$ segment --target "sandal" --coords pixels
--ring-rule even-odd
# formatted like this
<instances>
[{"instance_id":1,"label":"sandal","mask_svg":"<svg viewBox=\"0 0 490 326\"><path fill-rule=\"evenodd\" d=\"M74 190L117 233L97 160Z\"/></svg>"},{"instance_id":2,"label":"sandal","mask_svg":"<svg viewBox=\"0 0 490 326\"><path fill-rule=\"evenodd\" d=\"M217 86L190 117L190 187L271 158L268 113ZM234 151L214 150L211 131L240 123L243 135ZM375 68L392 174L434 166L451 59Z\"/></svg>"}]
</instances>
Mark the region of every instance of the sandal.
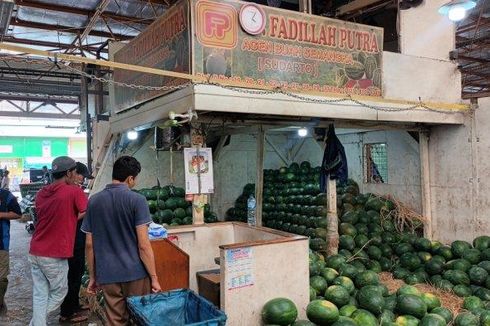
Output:
<instances>
[{"instance_id":1,"label":"sandal","mask_svg":"<svg viewBox=\"0 0 490 326\"><path fill-rule=\"evenodd\" d=\"M88 316L76 314L71 315L73 316L67 317L60 317L59 320L60 323L70 323L74 324L83 322L88 320Z\"/></svg>"}]
</instances>

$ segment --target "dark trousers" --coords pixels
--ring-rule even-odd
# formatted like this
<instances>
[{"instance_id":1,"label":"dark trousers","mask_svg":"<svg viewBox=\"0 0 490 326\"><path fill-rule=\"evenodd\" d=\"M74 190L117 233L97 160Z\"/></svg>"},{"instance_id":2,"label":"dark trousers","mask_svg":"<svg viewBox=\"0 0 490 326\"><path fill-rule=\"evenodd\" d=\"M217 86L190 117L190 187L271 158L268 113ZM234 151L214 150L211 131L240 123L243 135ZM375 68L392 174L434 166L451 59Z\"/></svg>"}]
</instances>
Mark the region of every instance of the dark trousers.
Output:
<instances>
[{"instance_id":1,"label":"dark trousers","mask_svg":"<svg viewBox=\"0 0 490 326\"><path fill-rule=\"evenodd\" d=\"M81 279L84 273L85 265L85 252L84 248L74 249L74 256L68 260L69 265L68 280L68 292L61 306L60 316L64 317L69 317L80 310L79 295L81 284Z\"/></svg>"}]
</instances>

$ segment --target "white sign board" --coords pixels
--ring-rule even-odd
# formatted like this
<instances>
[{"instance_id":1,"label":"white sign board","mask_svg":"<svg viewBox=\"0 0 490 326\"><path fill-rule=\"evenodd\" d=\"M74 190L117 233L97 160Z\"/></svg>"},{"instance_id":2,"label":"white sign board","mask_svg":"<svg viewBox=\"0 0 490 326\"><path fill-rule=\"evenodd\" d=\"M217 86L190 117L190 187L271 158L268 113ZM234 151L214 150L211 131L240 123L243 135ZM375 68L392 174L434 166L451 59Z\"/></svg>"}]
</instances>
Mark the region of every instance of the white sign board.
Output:
<instances>
[{"instance_id":1,"label":"white sign board","mask_svg":"<svg viewBox=\"0 0 490 326\"><path fill-rule=\"evenodd\" d=\"M227 290L237 289L246 287L254 285L253 260L253 252L251 247L244 248L231 249L225 250L225 256L226 264L228 272L227 286Z\"/></svg>"},{"instance_id":2,"label":"white sign board","mask_svg":"<svg viewBox=\"0 0 490 326\"><path fill-rule=\"evenodd\" d=\"M214 193L213 167L212 154L211 148L186 148L184 151L184 161L185 172L186 194L205 194Z\"/></svg>"},{"instance_id":3,"label":"white sign board","mask_svg":"<svg viewBox=\"0 0 490 326\"><path fill-rule=\"evenodd\" d=\"M11 145L0 145L0 153L7 154L14 152L13 151L13 146Z\"/></svg>"}]
</instances>

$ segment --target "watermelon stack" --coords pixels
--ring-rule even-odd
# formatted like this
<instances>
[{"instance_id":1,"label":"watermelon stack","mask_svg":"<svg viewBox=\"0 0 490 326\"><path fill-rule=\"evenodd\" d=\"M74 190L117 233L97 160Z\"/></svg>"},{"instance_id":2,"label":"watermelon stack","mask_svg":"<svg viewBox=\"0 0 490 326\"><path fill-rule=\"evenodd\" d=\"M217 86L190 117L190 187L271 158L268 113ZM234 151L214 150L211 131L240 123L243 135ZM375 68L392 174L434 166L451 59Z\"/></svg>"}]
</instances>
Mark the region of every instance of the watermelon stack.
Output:
<instances>
[{"instance_id":1,"label":"watermelon stack","mask_svg":"<svg viewBox=\"0 0 490 326\"><path fill-rule=\"evenodd\" d=\"M171 226L184 225L188 225L192 224L192 203L185 200L185 190L182 188L168 185L163 187L154 187L150 189L146 189L134 190L146 197L149 206L152 219L155 223L163 224L167 224ZM213 223L218 221L216 214L212 212L210 206L206 205L204 208L205 218L205 223Z\"/></svg>"},{"instance_id":2,"label":"watermelon stack","mask_svg":"<svg viewBox=\"0 0 490 326\"><path fill-rule=\"evenodd\" d=\"M309 162L293 163L287 168L283 167L277 170L264 170L263 209L263 222L264 226L288 232L311 237L311 247L316 250L323 250L326 246L326 199L326 195L320 193L319 181L320 177L320 167L312 168ZM247 201L250 195L255 193L255 184L249 184L244 187L242 195L236 201L235 206L227 211L227 220L247 222Z\"/></svg>"}]
</instances>

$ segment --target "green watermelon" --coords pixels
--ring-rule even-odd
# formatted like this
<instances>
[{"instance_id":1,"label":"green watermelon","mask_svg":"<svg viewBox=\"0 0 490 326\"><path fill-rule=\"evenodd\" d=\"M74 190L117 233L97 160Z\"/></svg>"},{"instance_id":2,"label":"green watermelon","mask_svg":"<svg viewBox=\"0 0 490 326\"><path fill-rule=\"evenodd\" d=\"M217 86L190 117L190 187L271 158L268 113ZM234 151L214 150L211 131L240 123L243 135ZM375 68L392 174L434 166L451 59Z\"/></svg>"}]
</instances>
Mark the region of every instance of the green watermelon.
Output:
<instances>
[{"instance_id":1,"label":"green watermelon","mask_svg":"<svg viewBox=\"0 0 490 326\"><path fill-rule=\"evenodd\" d=\"M331 326L358 326L358 324L352 319L348 317L342 316L340 316L338 320Z\"/></svg>"},{"instance_id":2,"label":"green watermelon","mask_svg":"<svg viewBox=\"0 0 490 326\"><path fill-rule=\"evenodd\" d=\"M354 312L358 309L356 305L353 305L350 304L343 306L339 311L340 316L349 317L351 317Z\"/></svg>"},{"instance_id":3,"label":"green watermelon","mask_svg":"<svg viewBox=\"0 0 490 326\"><path fill-rule=\"evenodd\" d=\"M339 238L339 247L340 249L344 249L352 251L355 247L356 245L353 237L352 237L348 235L341 235Z\"/></svg>"},{"instance_id":4,"label":"green watermelon","mask_svg":"<svg viewBox=\"0 0 490 326\"><path fill-rule=\"evenodd\" d=\"M468 272L469 277L472 284L475 284L480 285L484 284L486 280L489 275L487 271L486 270L482 268L477 266L472 266Z\"/></svg>"},{"instance_id":5,"label":"green watermelon","mask_svg":"<svg viewBox=\"0 0 490 326\"><path fill-rule=\"evenodd\" d=\"M316 290L312 287L310 285L309 293L310 301L316 300L314 299L316 298L318 294Z\"/></svg>"},{"instance_id":6,"label":"green watermelon","mask_svg":"<svg viewBox=\"0 0 490 326\"><path fill-rule=\"evenodd\" d=\"M462 258L466 259L468 261L472 264L477 264L480 262L481 258L481 252L477 249L467 249L463 254Z\"/></svg>"},{"instance_id":7,"label":"green watermelon","mask_svg":"<svg viewBox=\"0 0 490 326\"><path fill-rule=\"evenodd\" d=\"M312 321L304 320L298 320L294 322L291 326L315 326L317 325L311 322Z\"/></svg>"},{"instance_id":8,"label":"green watermelon","mask_svg":"<svg viewBox=\"0 0 490 326\"><path fill-rule=\"evenodd\" d=\"M473 247L481 251L486 250L484 249L490 248L490 237L488 236L479 236L473 240Z\"/></svg>"},{"instance_id":9,"label":"green watermelon","mask_svg":"<svg viewBox=\"0 0 490 326\"><path fill-rule=\"evenodd\" d=\"M434 275L441 274L443 270L443 266L445 266L440 262L436 260L432 259L425 264L425 268L426 272L430 275Z\"/></svg>"},{"instance_id":10,"label":"green watermelon","mask_svg":"<svg viewBox=\"0 0 490 326\"><path fill-rule=\"evenodd\" d=\"M384 309L392 311L396 308L396 304L397 298L396 294L391 294L393 295L386 296L385 299L385 304Z\"/></svg>"},{"instance_id":11,"label":"green watermelon","mask_svg":"<svg viewBox=\"0 0 490 326\"><path fill-rule=\"evenodd\" d=\"M405 279L410 273L407 269L397 266L393 271L393 277L396 279Z\"/></svg>"},{"instance_id":12,"label":"green watermelon","mask_svg":"<svg viewBox=\"0 0 490 326\"><path fill-rule=\"evenodd\" d=\"M342 286L338 285L332 285L326 289L324 297L325 297L325 299L331 302L337 306L337 307L341 307L348 304L349 302L350 295L348 290Z\"/></svg>"},{"instance_id":13,"label":"green watermelon","mask_svg":"<svg viewBox=\"0 0 490 326\"><path fill-rule=\"evenodd\" d=\"M466 272L471 268L472 264L468 261L465 259L456 259L454 260L448 261L445 265L445 269L459 270L460 271Z\"/></svg>"},{"instance_id":14,"label":"green watermelon","mask_svg":"<svg viewBox=\"0 0 490 326\"><path fill-rule=\"evenodd\" d=\"M470 285L470 280L468 276L465 272L457 270L448 270L443 273L443 278L447 280L456 285L459 284L466 285Z\"/></svg>"},{"instance_id":15,"label":"green watermelon","mask_svg":"<svg viewBox=\"0 0 490 326\"><path fill-rule=\"evenodd\" d=\"M450 247L446 246L441 246L437 251L437 255L439 255L441 256L447 261L451 260L453 257L452 249Z\"/></svg>"},{"instance_id":16,"label":"green watermelon","mask_svg":"<svg viewBox=\"0 0 490 326\"><path fill-rule=\"evenodd\" d=\"M418 251L430 251L432 247L431 242L431 241L425 238L419 238L415 241L414 246Z\"/></svg>"},{"instance_id":17,"label":"green watermelon","mask_svg":"<svg viewBox=\"0 0 490 326\"><path fill-rule=\"evenodd\" d=\"M441 302L439 298L433 294L431 293L423 293L421 296L421 297L426 304L427 306L428 311L430 311L436 308L441 306Z\"/></svg>"},{"instance_id":18,"label":"green watermelon","mask_svg":"<svg viewBox=\"0 0 490 326\"><path fill-rule=\"evenodd\" d=\"M370 312L366 310L362 309L358 309L353 313L351 317L358 325L367 326L378 326L378 322L375 316Z\"/></svg>"},{"instance_id":19,"label":"green watermelon","mask_svg":"<svg viewBox=\"0 0 490 326\"><path fill-rule=\"evenodd\" d=\"M339 276L333 281L333 285L338 285L343 287L347 290L349 294L353 294L355 290L355 286L353 282L350 278L343 276Z\"/></svg>"},{"instance_id":20,"label":"green watermelon","mask_svg":"<svg viewBox=\"0 0 490 326\"><path fill-rule=\"evenodd\" d=\"M294 303L290 300L286 298L276 298L267 302L264 306L262 310L262 319L265 324L288 325L292 324L296 319L298 315L297 309Z\"/></svg>"},{"instance_id":21,"label":"green watermelon","mask_svg":"<svg viewBox=\"0 0 490 326\"><path fill-rule=\"evenodd\" d=\"M327 282L323 277L319 276L312 276L314 277L310 277L310 286L314 289L315 289L318 294L323 294L327 288Z\"/></svg>"},{"instance_id":22,"label":"green watermelon","mask_svg":"<svg viewBox=\"0 0 490 326\"><path fill-rule=\"evenodd\" d=\"M471 244L465 241L457 240L458 241L454 241L451 245L451 250L454 256L460 258L462 258L464 253L472 247Z\"/></svg>"},{"instance_id":23,"label":"green watermelon","mask_svg":"<svg viewBox=\"0 0 490 326\"><path fill-rule=\"evenodd\" d=\"M174 215L176 218L183 219L186 217L186 213L185 209L181 208L178 208L174 210Z\"/></svg>"},{"instance_id":24,"label":"green watermelon","mask_svg":"<svg viewBox=\"0 0 490 326\"><path fill-rule=\"evenodd\" d=\"M308 304L306 311L307 316L309 320L316 324L321 325L331 325L339 319L339 311L337 307L331 302L324 300L314 300Z\"/></svg>"},{"instance_id":25,"label":"green watermelon","mask_svg":"<svg viewBox=\"0 0 490 326\"><path fill-rule=\"evenodd\" d=\"M419 290L415 287L410 285L403 285L398 289L396 294L399 296L404 295L410 295L421 296L421 294Z\"/></svg>"},{"instance_id":26,"label":"green watermelon","mask_svg":"<svg viewBox=\"0 0 490 326\"><path fill-rule=\"evenodd\" d=\"M487 310L481 314L480 317L480 325L483 326L490 326L490 311L488 310Z\"/></svg>"},{"instance_id":27,"label":"green watermelon","mask_svg":"<svg viewBox=\"0 0 490 326\"><path fill-rule=\"evenodd\" d=\"M433 314L429 313L430 314L425 315L420 322L419 326L446 326L446 322L444 318L441 316L437 314Z\"/></svg>"},{"instance_id":28,"label":"green watermelon","mask_svg":"<svg viewBox=\"0 0 490 326\"><path fill-rule=\"evenodd\" d=\"M339 272L341 276L345 276L351 279L355 279L355 278L359 272L359 270L358 268L351 264L342 264L339 268Z\"/></svg>"},{"instance_id":29,"label":"green watermelon","mask_svg":"<svg viewBox=\"0 0 490 326\"><path fill-rule=\"evenodd\" d=\"M413 316L409 315L401 315L403 316L399 316L395 321L395 325L398 326L418 326L420 322L420 320Z\"/></svg>"},{"instance_id":30,"label":"green watermelon","mask_svg":"<svg viewBox=\"0 0 490 326\"><path fill-rule=\"evenodd\" d=\"M367 286L360 289L357 295L357 298L361 308L365 309L376 315L381 314L384 308L385 301L382 295L377 291Z\"/></svg>"},{"instance_id":31,"label":"green watermelon","mask_svg":"<svg viewBox=\"0 0 490 326\"><path fill-rule=\"evenodd\" d=\"M481 261L478 265L478 267L480 267L486 270L488 274L489 272L490 274L490 261L488 261L484 260L486 261Z\"/></svg>"},{"instance_id":32,"label":"green watermelon","mask_svg":"<svg viewBox=\"0 0 490 326\"><path fill-rule=\"evenodd\" d=\"M379 322L380 326L390 326L394 323L396 315L390 310L383 310L382 314L379 317Z\"/></svg>"},{"instance_id":33,"label":"green watermelon","mask_svg":"<svg viewBox=\"0 0 490 326\"><path fill-rule=\"evenodd\" d=\"M341 265L346 263L346 259L344 256L338 255L333 255L329 257L328 257L326 261L326 266L334 269L337 270Z\"/></svg>"},{"instance_id":34,"label":"green watermelon","mask_svg":"<svg viewBox=\"0 0 490 326\"><path fill-rule=\"evenodd\" d=\"M424 317L427 312L427 305L421 297L413 295L408 294L406 295L400 295L397 299L396 311L403 315L411 315L419 319Z\"/></svg>"},{"instance_id":35,"label":"green watermelon","mask_svg":"<svg viewBox=\"0 0 490 326\"><path fill-rule=\"evenodd\" d=\"M411 253L405 253L400 256L400 262L401 266L406 268L411 271L416 271L414 270L421 266L421 261L419 257L415 254Z\"/></svg>"},{"instance_id":36,"label":"green watermelon","mask_svg":"<svg viewBox=\"0 0 490 326\"><path fill-rule=\"evenodd\" d=\"M378 274L372 271L365 271L358 274L355 279L355 283L358 288L361 288L367 285L375 285L379 284L379 278Z\"/></svg>"},{"instance_id":37,"label":"green watermelon","mask_svg":"<svg viewBox=\"0 0 490 326\"><path fill-rule=\"evenodd\" d=\"M326 280L328 284L332 284L335 279L339 276L339 274L335 269L331 268L324 268L320 273L321 276Z\"/></svg>"},{"instance_id":38,"label":"green watermelon","mask_svg":"<svg viewBox=\"0 0 490 326\"><path fill-rule=\"evenodd\" d=\"M461 285L456 285L453 287L453 291L457 296L461 297L465 297L473 295L472 294L471 288L467 287L469 286Z\"/></svg>"},{"instance_id":39,"label":"green watermelon","mask_svg":"<svg viewBox=\"0 0 490 326\"><path fill-rule=\"evenodd\" d=\"M342 235L348 235L352 237L354 237L357 235L357 231L355 227L352 224L348 223L341 223L339 227L339 234Z\"/></svg>"},{"instance_id":40,"label":"green watermelon","mask_svg":"<svg viewBox=\"0 0 490 326\"><path fill-rule=\"evenodd\" d=\"M481 300L486 301L490 301L490 290L482 287L478 287L473 293L473 294L481 299Z\"/></svg>"},{"instance_id":41,"label":"green watermelon","mask_svg":"<svg viewBox=\"0 0 490 326\"><path fill-rule=\"evenodd\" d=\"M483 304L481 299L475 296L468 296L470 297L466 297L463 302L463 308L470 311L473 311L480 308L483 308Z\"/></svg>"},{"instance_id":42,"label":"green watermelon","mask_svg":"<svg viewBox=\"0 0 490 326\"><path fill-rule=\"evenodd\" d=\"M448 309L443 307L440 307L436 308L429 312L432 314L437 314L444 318L446 322L446 323L450 323L453 319L453 313Z\"/></svg>"},{"instance_id":43,"label":"green watermelon","mask_svg":"<svg viewBox=\"0 0 490 326\"><path fill-rule=\"evenodd\" d=\"M454 323L455 326L478 326L479 324L479 318L473 314L469 312L465 312L461 313L455 318Z\"/></svg>"}]
</instances>

